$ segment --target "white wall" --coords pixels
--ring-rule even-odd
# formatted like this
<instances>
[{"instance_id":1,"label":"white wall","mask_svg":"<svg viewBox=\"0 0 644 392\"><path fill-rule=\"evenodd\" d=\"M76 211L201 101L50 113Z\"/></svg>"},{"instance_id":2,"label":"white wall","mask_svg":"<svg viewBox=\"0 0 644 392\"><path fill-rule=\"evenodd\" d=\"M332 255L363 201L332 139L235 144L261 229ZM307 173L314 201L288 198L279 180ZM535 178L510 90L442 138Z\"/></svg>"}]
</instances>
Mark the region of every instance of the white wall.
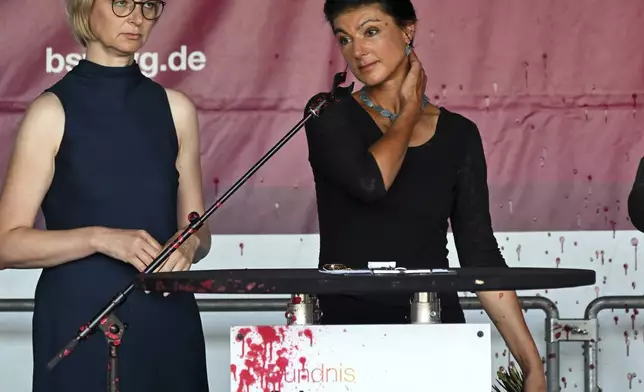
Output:
<instances>
[{"instance_id":1,"label":"white wall","mask_svg":"<svg viewBox=\"0 0 644 392\"><path fill-rule=\"evenodd\" d=\"M556 267L556 259L560 258L560 268L589 268L597 271L597 285L581 288L519 292L519 295L543 295L556 302L562 318L581 318L588 303L599 295L642 295L644 259L644 235L637 232L596 231L592 232L569 232L497 233L497 238L505 256L511 266L535 267ZM315 267L317 262L318 240L316 235L294 236L215 236L210 256L198 265L198 269ZM606 391L644 391L642 364L644 360L644 316L635 318L633 329L631 316L634 310L617 309L613 312L604 310L600 315L599 385ZM29 391L31 371L31 313L13 314L0 314L0 392ZM228 327L237 325L284 324L283 312L250 314L236 313L203 313L203 319L206 332L211 390L218 392L229 390L229 366ZM561 346L562 391L583 391L583 360L581 343L563 342ZM38 271L1 271L0 276L0 298L32 298ZM544 353L544 312L537 310L526 312L526 318L540 350ZM493 339L494 363L492 373L500 366L508 366L507 348L496 333ZM468 322L490 322L482 311L466 311ZM450 259L453 266L458 266L457 256L450 236ZM633 237L642 245L636 248L632 244ZM637 256L640 260L639 269L634 270ZM633 379L629 386L629 373ZM239 243L244 243L243 253Z\"/></svg>"}]
</instances>

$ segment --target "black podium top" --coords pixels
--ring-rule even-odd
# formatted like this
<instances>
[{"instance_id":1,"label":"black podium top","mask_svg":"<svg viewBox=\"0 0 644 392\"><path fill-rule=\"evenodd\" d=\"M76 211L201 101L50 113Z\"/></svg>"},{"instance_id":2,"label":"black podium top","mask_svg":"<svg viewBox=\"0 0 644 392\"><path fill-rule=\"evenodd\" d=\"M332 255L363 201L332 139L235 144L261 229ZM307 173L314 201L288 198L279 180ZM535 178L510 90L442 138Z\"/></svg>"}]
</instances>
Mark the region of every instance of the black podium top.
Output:
<instances>
[{"instance_id":1,"label":"black podium top","mask_svg":"<svg viewBox=\"0 0 644 392\"><path fill-rule=\"evenodd\" d=\"M330 274L314 269L258 269L212 270L163 273L140 275L136 281L136 287L143 290L161 292L181 292L235 294L315 294L350 293L357 294L380 293L396 293L509 290L551 289L590 285L595 283L596 275L594 270L551 268L485 268L458 268L440 272L420 274L388 274L380 275Z\"/></svg>"}]
</instances>

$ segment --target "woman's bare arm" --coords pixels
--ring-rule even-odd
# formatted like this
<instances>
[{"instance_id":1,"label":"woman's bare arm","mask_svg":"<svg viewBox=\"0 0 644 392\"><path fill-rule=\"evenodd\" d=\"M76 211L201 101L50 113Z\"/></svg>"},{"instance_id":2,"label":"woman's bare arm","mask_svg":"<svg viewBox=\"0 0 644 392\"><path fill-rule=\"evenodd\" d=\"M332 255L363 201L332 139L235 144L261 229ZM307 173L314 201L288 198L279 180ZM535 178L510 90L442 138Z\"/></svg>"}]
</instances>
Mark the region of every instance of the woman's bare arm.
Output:
<instances>
[{"instance_id":1,"label":"woman's bare arm","mask_svg":"<svg viewBox=\"0 0 644 392\"><path fill-rule=\"evenodd\" d=\"M189 214L194 211L202 215L205 211L205 205L202 190L202 174L200 156L199 126L196 108L190 99L184 94L176 90L166 89L179 142L179 151L176 166L179 173L178 212L179 231L183 231L190 223L188 219ZM207 222L188 240L196 241L197 247L193 262L197 262L204 258L209 253L211 246L211 235Z\"/></svg>"},{"instance_id":2,"label":"woman's bare arm","mask_svg":"<svg viewBox=\"0 0 644 392\"><path fill-rule=\"evenodd\" d=\"M10 159L3 190L0 196L0 268L40 268L53 266L91 255L95 252L95 237L100 228L89 228L64 231L46 231L33 228L42 201L51 183L55 169L55 158L63 136L65 120L64 111L60 102L54 94L46 93L36 99L28 109L19 128L12 155Z\"/></svg>"}]
</instances>

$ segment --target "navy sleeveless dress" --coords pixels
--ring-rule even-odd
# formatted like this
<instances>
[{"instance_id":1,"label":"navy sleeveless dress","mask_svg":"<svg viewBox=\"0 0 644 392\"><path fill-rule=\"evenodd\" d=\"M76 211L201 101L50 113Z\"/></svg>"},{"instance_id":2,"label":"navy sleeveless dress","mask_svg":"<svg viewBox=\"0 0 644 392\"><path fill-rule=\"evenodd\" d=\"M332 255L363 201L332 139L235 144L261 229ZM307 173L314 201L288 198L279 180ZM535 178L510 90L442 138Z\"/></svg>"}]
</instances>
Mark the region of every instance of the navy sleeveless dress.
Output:
<instances>
[{"instance_id":1,"label":"navy sleeveless dress","mask_svg":"<svg viewBox=\"0 0 644 392\"><path fill-rule=\"evenodd\" d=\"M162 245L177 232L178 173L175 166L178 150L177 136L164 88L143 75L136 63L125 67L106 67L83 60L48 91L55 94L63 105L66 120L63 138L55 162L55 175L42 204L48 230L67 230L90 226L146 230ZM107 389L108 343L100 330L79 345L74 352L51 371L46 369L47 362L74 337L80 326L87 322L119 291L127 286L138 272L133 266L100 254L41 271L35 294L35 310L33 318L34 392L99 392ZM200 316L193 294L176 292L166 298L159 294L134 291L116 313L120 320L128 325L120 345L120 392L208 392L204 336Z\"/></svg>"}]
</instances>

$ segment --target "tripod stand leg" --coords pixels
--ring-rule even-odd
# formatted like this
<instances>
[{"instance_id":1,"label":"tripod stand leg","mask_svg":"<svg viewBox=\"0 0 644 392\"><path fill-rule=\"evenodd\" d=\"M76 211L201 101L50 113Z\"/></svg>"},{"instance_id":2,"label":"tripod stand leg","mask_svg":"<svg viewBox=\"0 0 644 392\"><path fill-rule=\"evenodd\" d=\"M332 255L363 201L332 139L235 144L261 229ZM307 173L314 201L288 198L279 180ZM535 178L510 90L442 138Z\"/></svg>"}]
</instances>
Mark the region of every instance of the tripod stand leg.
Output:
<instances>
[{"instance_id":1,"label":"tripod stand leg","mask_svg":"<svg viewBox=\"0 0 644 392\"><path fill-rule=\"evenodd\" d=\"M119 365L118 352L126 326L112 313L100 322L99 327L103 332L108 344L108 361L107 392L118 392L119 388L118 365Z\"/></svg>"}]
</instances>

